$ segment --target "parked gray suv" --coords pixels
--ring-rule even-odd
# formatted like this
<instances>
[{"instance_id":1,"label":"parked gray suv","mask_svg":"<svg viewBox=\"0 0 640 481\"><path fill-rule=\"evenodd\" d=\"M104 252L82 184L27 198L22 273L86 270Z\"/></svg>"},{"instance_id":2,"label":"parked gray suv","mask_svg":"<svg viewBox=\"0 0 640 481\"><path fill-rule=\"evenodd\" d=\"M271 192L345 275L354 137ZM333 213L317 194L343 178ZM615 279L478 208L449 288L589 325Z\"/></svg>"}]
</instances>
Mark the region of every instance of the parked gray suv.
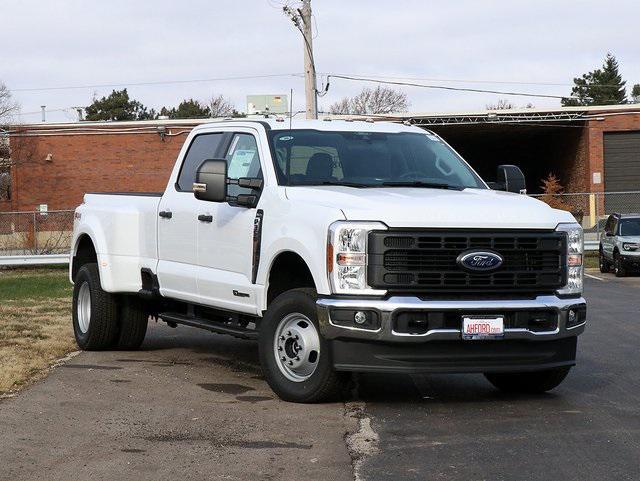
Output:
<instances>
[{"instance_id":1,"label":"parked gray suv","mask_svg":"<svg viewBox=\"0 0 640 481\"><path fill-rule=\"evenodd\" d=\"M607 220L604 232L601 236L599 250L599 259L600 271L603 273L609 272L612 267L617 277L624 277L630 270L640 270L640 214L623 214L613 213Z\"/></svg>"}]
</instances>

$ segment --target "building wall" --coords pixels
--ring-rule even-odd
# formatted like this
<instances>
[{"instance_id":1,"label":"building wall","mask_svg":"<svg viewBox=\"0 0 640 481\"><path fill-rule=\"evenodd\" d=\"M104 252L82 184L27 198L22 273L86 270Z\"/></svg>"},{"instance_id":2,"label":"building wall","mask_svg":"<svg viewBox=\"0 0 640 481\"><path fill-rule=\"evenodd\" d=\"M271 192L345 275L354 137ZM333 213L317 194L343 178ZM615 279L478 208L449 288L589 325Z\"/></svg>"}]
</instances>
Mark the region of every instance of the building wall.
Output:
<instances>
[{"instance_id":1,"label":"building wall","mask_svg":"<svg viewBox=\"0 0 640 481\"><path fill-rule=\"evenodd\" d=\"M120 134L112 133L84 133L57 135L16 135L11 138L12 156L15 162L12 168L12 200L0 202L0 211L29 211L37 209L40 204L47 204L49 210L73 209L82 202L84 192L130 191L135 192L163 191L178 153L191 127L173 129L174 136L161 137L156 131L150 131Z\"/></svg>"},{"instance_id":2,"label":"building wall","mask_svg":"<svg viewBox=\"0 0 640 481\"><path fill-rule=\"evenodd\" d=\"M128 126L102 124L98 127L85 126L83 131L63 130L47 125L29 127L10 138L14 164L12 168L12 197L10 201L0 200L0 211L33 211L41 204L47 204L49 210L73 209L81 202L85 192L132 191L163 191L178 153L188 133L198 121L182 125L171 125L163 139L159 134L156 125L150 126L143 122ZM530 190L534 193L539 186L540 179L550 171L556 171L569 192L591 191L596 193L605 189L604 174L603 132L640 130L640 113L618 113L614 115L595 113L601 120L588 120L582 128L558 128L556 132L548 132L547 127L537 126L527 129L526 123L501 129L488 136L490 126L477 125L461 126L453 124L440 129L442 134L489 180L495 175L495 165L522 161L531 168ZM593 172L601 172L602 184L593 184Z\"/></svg>"},{"instance_id":3,"label":"building wall","mask_svg":"<svg viewBox=\"0 0 640 481\"><path fill-rule=\"evenodd\" d=\"M608 115L601 115L602 120L590 120L588 123L588 167L585 180L591 192L602 192L606 190L604 182L604 132L635 131L640 130L640 114L634 113L606 116ZM593 174L599 172L601 175L602 182L599 184L593 184Z\"/></svg>"}]
</instances>

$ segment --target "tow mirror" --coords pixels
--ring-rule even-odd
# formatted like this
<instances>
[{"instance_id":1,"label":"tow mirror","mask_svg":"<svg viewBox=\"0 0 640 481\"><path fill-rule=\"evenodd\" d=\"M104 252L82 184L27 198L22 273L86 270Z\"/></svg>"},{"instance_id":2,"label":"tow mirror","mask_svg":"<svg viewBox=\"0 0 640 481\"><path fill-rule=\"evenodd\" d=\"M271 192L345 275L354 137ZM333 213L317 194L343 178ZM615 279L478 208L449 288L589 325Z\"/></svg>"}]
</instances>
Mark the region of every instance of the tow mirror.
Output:
<instances>
[{"instance_id":1,"label":"tow mirror","mask_svg":"<svg viewBox=\"0 0 640 481\"><path fill-rule=\"evenodd\" d=\"M193 185L193 190L194 194L197 199L215 202L223 202L227 201L227 162L223 159L208 159L203 162L197 170L195 182Z\"/></svg>"},{"instance_id":2,"label":"tow mirror","mask_svg":"<svg viewBox=\"0 0 640 481\"><path fill-rule=\"evenodd\" d=\"M497 181L489 184L492 189L497 190L502 190L515 193L526 194L526 184L525 177L520 168L514 165L500 165L497 169Z\"/></svg>"},{"instance_id":3,"label":"tow mirror","mask_svg":"<svg viewBox=\"0 0 640 481\"><path fill-rule=\"evenodd\" d=\"M201 164L196 173L196 181L193 185L193 191L196 199L215 202L228 202L233 205L251 208L256 207L258 200L258 196L254 194L240 194L233 196L228 195L228 185L236 185L240 187L258 191L262 189L263 185L263 180L259 178L249 178L229 179L227 176L227 162L223 159L208 159Z\"/></svg>"}]
</instances>

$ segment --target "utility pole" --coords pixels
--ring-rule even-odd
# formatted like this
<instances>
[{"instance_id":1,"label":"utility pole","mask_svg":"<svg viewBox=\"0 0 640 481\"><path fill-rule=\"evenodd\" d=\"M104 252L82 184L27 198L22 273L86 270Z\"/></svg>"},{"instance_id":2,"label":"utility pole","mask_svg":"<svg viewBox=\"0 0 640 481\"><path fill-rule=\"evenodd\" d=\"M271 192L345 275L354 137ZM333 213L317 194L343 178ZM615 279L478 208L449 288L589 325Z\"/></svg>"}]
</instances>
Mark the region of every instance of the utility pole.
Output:
<instances>
[{"instance_id":1,"label":"utility pole","mask_svg":"<svg viewBox=\"0 0 640 481\"><path fill-rule=\"evenodd\" d=\"M283 10L302 34L303 38L304 62L305 81L306 119L317 119L317 103L316 72L313 54L312 19L311 0L301 0L302 4L301 8L295 9L288 6L283 7Z\"/></svg>"},{"instance_id":2,"label":"utility pole","mask_svg":"<svg viewBox=\"0 0 640 481\"><path fill-rule=\"evenodd\" d=\"M304 49L305 79L306 115L307 119L318 119L317 104L316 75L313 53L312 22L311 0L302 0L302 7L300 13L302 18Z\"/></svg>"}]
</instances>

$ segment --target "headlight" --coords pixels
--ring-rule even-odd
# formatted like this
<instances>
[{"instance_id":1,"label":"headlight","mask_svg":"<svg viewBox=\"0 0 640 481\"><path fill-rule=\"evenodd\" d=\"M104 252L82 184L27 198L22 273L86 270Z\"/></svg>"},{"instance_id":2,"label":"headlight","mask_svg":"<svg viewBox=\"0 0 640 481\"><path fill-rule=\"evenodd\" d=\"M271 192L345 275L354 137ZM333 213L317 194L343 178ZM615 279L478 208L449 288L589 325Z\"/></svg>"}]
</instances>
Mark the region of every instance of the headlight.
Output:
<instances>
[{"instance_id":1,"label":"headlight","mask_svg":"<svg viewBox=\"0 0 640 481\"><path fill-rule=\"evenodd\" d=\"M567 283L562 289L558 290L558 294L563 295L572 295L581 294L583 289L583 256L584 250L583 246L584 242L582 228L577 224L573 223L571 224L559 224L556 230L562 232L566 233L567 239L567 254L566 258L567 278Z\"/></svg>"},{"instance_id":2,"label":"headlight","mask_svg":"<svg viewBox=\"0 0 640 481\"><path fill-rule=\"evenodd\" d=\"M327 246L327 272L332 291L337 294L360 294L383 295L385 291L371 289L367 283L367 243L368 235L371 230L387 230L386 226L382 223L337 221L329 227Z\"/></svg>"},{"instance_id":3,"label":"headlight","mask_svg":"<svg viewBox=\"0 0 640 481\"><path fill-rule=\"evenodd\" d=\"M637 250L640 246L638 243L623 243L623 250L626 251L633 251Z\"/></svg>"}]
</instances>

